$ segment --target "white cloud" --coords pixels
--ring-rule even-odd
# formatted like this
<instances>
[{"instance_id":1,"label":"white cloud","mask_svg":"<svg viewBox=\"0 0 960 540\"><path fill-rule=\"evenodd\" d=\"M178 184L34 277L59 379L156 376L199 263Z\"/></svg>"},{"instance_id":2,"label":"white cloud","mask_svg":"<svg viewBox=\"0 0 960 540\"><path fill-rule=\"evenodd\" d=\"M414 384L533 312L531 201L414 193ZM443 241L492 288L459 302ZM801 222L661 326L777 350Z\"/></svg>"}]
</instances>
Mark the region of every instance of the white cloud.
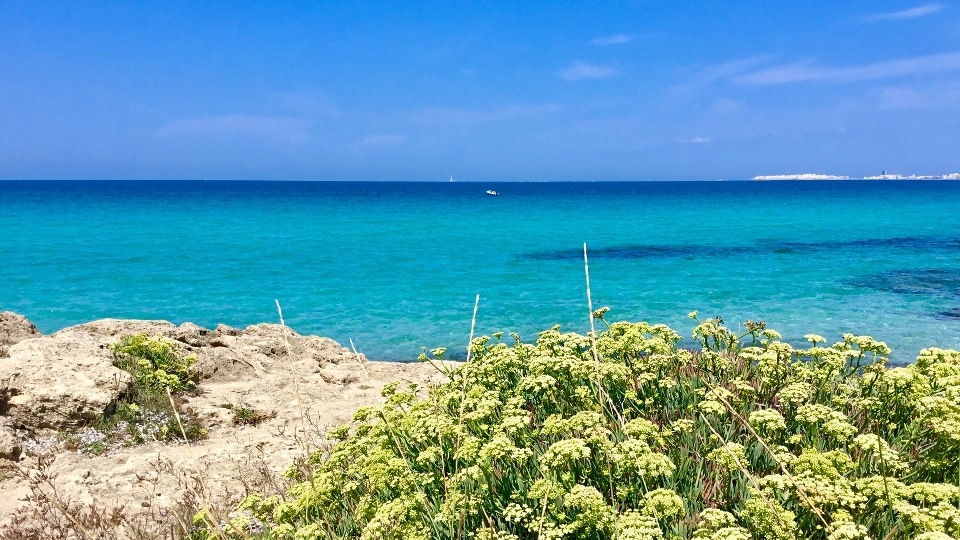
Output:
<instances>
[{"instance_id":1,"label":"white cloud","mask_svg":"<svg viewBox=\"0 0 960 540\"><path fill-rule=\"evenodd\" d=\"M699 136L692 139L685 139L681 140L682 143L691 144L701 144L705 143L710 142L710 138Z\"/></svg>"},{"instance_id":2,"label":"white cloud","mask_svg":"<svg viewBox=\"0 0 960 540\"><path fill-rule=\"evenodd\" d=\"M883 62L871 64L838 68L817 67L807 63L798 63L779 66L732 78L735 83L751 85L769 85L808 81L849 82L872 80L955 70L960 68L960 52L956 52Z\"/></svg>"},{"instance_id":3,"label":"white cloud","mask_svg":"<svg viewBox=\"0 0 960 540\"><path fill-rule=\"evenodd\" d=\"M611 36L599 37L590 41L590 44L600 46L628 43L635 40L637 36L625 34L616 34Z\"/></svg>"},{"instance_id":4,"label":"white cloud","mask_svg":"<svg viewBox=\"0 0 960 540\"><path fill-rule=\"evenodd\" d=\"M169 137L183 135L259 135L302 136L311 123L301 118L270 116L224 115L223 116L181 119L173 121L161 127L156 133L163 137Z\"/></svg>"},{"instance_id":5,"label":"white cloud","mask_svg":"<svg viewBox=\"0 0 960 540\"><path fill-rule=\"evenodd\" d=\"M597 79L613 77L619 75L620 71L613 67L596 65L583 62L575 62L573 65L560 71L559 76L565 80Z\"/></svg>"},{"instance_id":6,"label":"white cloud","mask_svg":"<svg viewBox=\"0 0 960 540\"><path fill-rule=\"evenodd\" d=\"M943 4L937 3L931 3L896 12L877 14L866 17L868 21L889 21L911 19L937 13L943 9Z\"/></svg>"}]
</instances>

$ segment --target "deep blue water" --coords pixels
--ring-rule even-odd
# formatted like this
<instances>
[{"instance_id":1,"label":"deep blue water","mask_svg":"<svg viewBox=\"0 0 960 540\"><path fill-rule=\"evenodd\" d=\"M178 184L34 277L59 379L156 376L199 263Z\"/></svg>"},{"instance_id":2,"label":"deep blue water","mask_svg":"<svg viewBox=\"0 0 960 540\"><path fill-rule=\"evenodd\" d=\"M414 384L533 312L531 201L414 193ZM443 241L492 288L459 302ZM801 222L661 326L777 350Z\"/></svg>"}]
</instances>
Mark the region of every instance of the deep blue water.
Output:
<instances>
[{"instance_id":1,"label":"deep blue water","mask_svg":"<svg viewBox=\"0 0 960 540\"><path fill-rule=\"evenodd\" d=\"M213 326L220 322L236 326L277 320L274 299L281 301L287 323L296 330L349 340L373 359L414 360L421 347L446 346L461 352L467 340L475 293L481 294L477 332L516 331L529 340L553 323L578 332L588 328L582 257L582 242L588 242L594 302L612 308L607 318L665 322L688 337L694 324L684 316L695 309L705 316L721 315L729 324L760 318L795 343L812 331L837 340L842 332L869 334L890 344L896 361L910 361L923 346L960 347L960 182L892 182L413 183L97 181L81 182L0 181L0 308L25 314L45 332L103 317L156 318ZM501 192L499 198L484 195L487 188Z\"/></svg>"}]
</instances>

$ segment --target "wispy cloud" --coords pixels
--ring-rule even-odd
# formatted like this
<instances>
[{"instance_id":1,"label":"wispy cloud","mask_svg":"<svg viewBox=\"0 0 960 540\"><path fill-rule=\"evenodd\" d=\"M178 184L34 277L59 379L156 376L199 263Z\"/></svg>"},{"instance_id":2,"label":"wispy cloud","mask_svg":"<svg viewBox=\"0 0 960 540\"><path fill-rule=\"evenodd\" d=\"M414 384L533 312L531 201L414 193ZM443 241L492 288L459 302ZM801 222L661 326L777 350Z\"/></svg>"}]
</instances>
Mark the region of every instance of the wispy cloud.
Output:
<instances>
[{"instance_id":1,"label":"wispy cloud","mask_svg":"<svg viewBox=\"0 0 960 540\"><path fill-rule=\"evenodd\" d=\"M377 133L368 135L357 141L350 146L353 152L360 154L368 154L382 152L387 152L392 149L404 144L406 141L406 136L399 134L389 133L383 134L384 133L375 134Z\"/></svg>"},{"instance_id":2,"label":"wispy cloud","mask_svg":"<svg viewBox=\"0 0 960 540\"><path fill-rule=\"evenodd\" d=\"M495 122L509 121L521 118L525 118L554 113L562 108L556 104L544 104L542 105L515 105L495 107L487 109L475 109L440 107L428 107L415 114L413 120L418 123L432 125L471 125Z\"/></svg>"},{"instance_id":3,"label":"wispy cloud","mask_svg":"<svg viewBox=\"0 0 960 540\"><path fill-rule=\"evenodd\" d=\"M272 102L291 113L313 118L340 119L348 116L345 112L334 106L328 98L321 93L310 90L300 90L296 91L282 91L269 94Z\"/></svg>"},{"instance_id":4,"label":"wispy cloud","mask_svg":"<svg viewBox=\"0 0 960 540\"><path fill-rule=\"evenodd\" d=\"M701 69L693 75L689 77L686 81L671 88L671 93L683 95L702 87L708 86L722 79L726 79L735 75L743 73L770 59L770 55L764 55L734 60L712 65L705 68Z\"/></svg>"},{"instance_id":5,"label":"wispy cloud","mask_svg":"<svg viewBox=\"0 0 960 540\"><path fill-rule=\"evenodd\" d=\"M603 37L598 37L590 41L590 44L598 46L603 46L627 43L635 40L638 36L626 34L617 34Z\"/></svg>"},{"instance_id":6,"label":"wispy cloud","mask_svg":"<svg viewBox=\"0 0 960 540\"><path fill-rule=\"evenodd\" d=\"M576 62L569 67L559 71L559 77L565 80L598 79L613 77L619 75L620 71L614 67L597 65L581 62Z\"/></svg>"},{"instance_id":7,"label":"wispy cloud","mask_svg":"<svg viewBox=\"0 0 960 540\"><path fill-rule=\"evenodd\" d=\"M738 112L744 109L744 104L740 101L724 98L718 98L713 101L710 108L711 112L718 114L729 114Z\"/></svg>"},{"instance_id":8,"label":"wispy cloud","mask_svg":"<svg viewBox=\"0 0 960 540\"><path fill-rule=\"evenodd\" d=\"M731 78L734 83L750 85L770 85L810 81L841 82L851 82L882 79L955 70L960 68L960 52L955 52L855 66L836 68L820 67L805 63L798 63L779 66Z\"/></svg>"},{"instance_id":9,"label":"wispy cloud","mask_svg":"<svg viewBox=\"0 0 960 540\"><path fill-rule=\"evenodd\" d=\"M883 88L879 91L877 103L881 109L925 109L960 108L960 79L946 83L921 86L899 86Z\"/></svg>"},{"instance_id":10,"label":"wispy cloud","mask_svg":"<svg viewBox=\"0 0 960 540\"><path fill-rule=\"evenodd\" d=\"M872 22L885 21L891 21L911 19L936 13L942 10L944 5L940 3L931 3L895 12L876 14L868 16L865 19Z\"/></svg>"},{"instance_id":11,"label":"wispy cloud","mask_svg":"<svg viewBox=\"0 0 960 540\"><path fill-rule=\"evenodd\" d=\"M687 144L702 144L710 142L710 138L699 136L691 139L682 139L680 142Z\"/></svg>"},{"instance_id":12,"label":"wispy cloud","mask_svg":"<svg viewBox=\"0 0 960 540\"><path fill-rule=\"evenodd\" d=\"M371 134L358 141L357 145L365 147L376 146L391 146L404 143L406 139L403 135L395 134Z\"/></svg>"},{"instance_id":13,"label":"wispy cloud","mask_svg":"<svg viewBox=\"0 0 960 540\"><path fill-rule=\"evenodd\" d=\"M300 118L268 116L232 115L210 117L179 119L162 126L156 133L162 137L169 137L181 135L257 135L261 134L285 136L298 136L303 135L306 129L312 124L308 121Z\"/></svg>"}]
</instances>

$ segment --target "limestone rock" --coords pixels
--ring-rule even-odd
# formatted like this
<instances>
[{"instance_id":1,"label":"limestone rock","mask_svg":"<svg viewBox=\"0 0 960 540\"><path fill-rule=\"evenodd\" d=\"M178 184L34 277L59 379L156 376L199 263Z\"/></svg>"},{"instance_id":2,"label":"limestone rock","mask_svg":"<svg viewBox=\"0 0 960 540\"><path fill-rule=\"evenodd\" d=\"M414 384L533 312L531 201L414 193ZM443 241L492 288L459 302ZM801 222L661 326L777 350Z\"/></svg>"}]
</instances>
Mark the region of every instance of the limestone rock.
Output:
<instances>
[{"instance_id":1,"label":"limestone rock","mask_svg":"<svg viewBox=\"0 0 960 540\"><path fill-rule=\"evenodd\" d=\"M152 336L159 334L169 337L179 328L172 323L162 320L113 319L108 318L98 320L67 328L60 332L85 332L90 334L118 339L125 335L144 333Z\"/></svg>"},{"instance_id":2,"label":"limestone rock","mask_svg":"<svg viewBox=\"0 0 960 540\"><path fill-rule=\"evenodd\" d=\"M303 336L278 324L259 324L240 329L220 324L213 331L189 322L177 326L170 322L158 320L135 320L103 319L68 328L60 332L81 332L108 339L109 344L115 342L125 335L140 333L159 334L179 342L183 354L196 354L199 360L193 365L202 380L223 382L242 380L262 375L278 368L288 371L287 346L294 362L305 364L296 369L311 372L330 364L344 364L351 369L360 369L356 354L331 339L317 336ZM361 354L363 363L368 360Z\"/></svg>"},{"instance_id":3,"label":"limestone rock","mask_svg":"<svg viewBox=\"0 0 960 540\"><path fill-rule=\"evenodd\" d=\"M208 438L189 446L156 441L137 446L114 448L99 456L60 448L49 467L65 497L107 509L122 506L129 523L154 519L165 511L181 512L180 501L193 496L177 471L193 471L197 465L216 504L235 508L237 493L277 478L305 451L303 441L321 439L328 429L349 422L358 407L383 403L382 388L392 381L427 385L443 378L431 365L416 363L370 362L330 339L297 334L272 323L239 329L222 326L211 330L187 323L178 326L162 321L103 320L65 329L51 336L25 340L12 347L12 359L0 359L0 452L24 452L30 435L39 435L28 448L40 449L52 438L24 427L39 424L30 418L68 418L59 423L77 425L75 407L62 411L56 405L78 403L77 393L101 395L95 406L86 408L89 415L99 414L112 397L113 377L118 374L122 382L129 380L118 370L111 370L112 354L107 347L124 335L142 332L163 335L180 343L181 352L199 356L195 368L203 374L199 391L182 395L186 407L209 428ZM0 482L0 537L13 536L4 527L30 494L29 481L18 476ZM237 425L235 407L249 407L267 416L257 425ZM29 469L37 462L25 458L20 465ZM66 426L64 431L79 432Z\"/></svg>"},{"instance_id":4,"label":"limestone rock","mask_svg":"<svg viewBox=\"0 0 960 540\"><path fill-rule=\"evenodd\" d=\"M0 359L8 356L9 347L23 340L41 336L41 333L31 322L21 315L8 311L0 312Z\"/></svg>"},{"instance_id":5,"label":"limestone rock","mask_svg":"<svg viewBox=\"0 0 960 540\"><path fill-rule=\"evenodd\" d=\"M9 349L9 357L0 363L0 415L5 415L18 425L33 431L44 429L74 429L97 419L131 386L131 375L113 366L113 354L109 349L110 339L68 329L51 335L22 341Z\"/></svg>"},{"instance_id":6,"label":"limestone rock","mask_svg":"<svg viewBox=\"0 0 960 540\"><path fill-rule=\"evenodd\" d=\"M8 460L17 461L21 455L22 447L20 439L18 438L12 422L8 419L4 417L0 417L0 460Z\"/></svg>"}]
</instances>

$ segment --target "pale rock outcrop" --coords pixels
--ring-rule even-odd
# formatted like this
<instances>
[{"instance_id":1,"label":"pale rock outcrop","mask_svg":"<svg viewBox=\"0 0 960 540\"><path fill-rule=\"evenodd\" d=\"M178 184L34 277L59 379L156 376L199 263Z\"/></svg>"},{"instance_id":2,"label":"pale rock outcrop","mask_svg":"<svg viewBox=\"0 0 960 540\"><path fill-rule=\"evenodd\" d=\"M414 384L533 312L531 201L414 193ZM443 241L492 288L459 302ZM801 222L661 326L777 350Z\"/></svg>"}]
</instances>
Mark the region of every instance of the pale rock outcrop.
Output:
<instances>
[{"instance_id":1,"label":"pale rock outcrop","mask_svg":"<svg viewBox=\"0 0 960 540\"><path fill-rule=\"evenodd\" d=\"M260 324L241 329L221 325L211 330L187 322L178 326L168 322L106 319L61 330L50 336L28 339L11 347L12 357L0 359L0 458L20 454L20 467L31 468L37 461L22 454L50 436L34 426L71 421L82 415L68 415L50 403L76 402L77 394L97 396L86 412L101 414L117 396L112 378L117 372L109 346L128 333L159 334L179 342L182 353L198 356L199 391L181 395L185 405L209 430L208 437L191 445L154 441L138 446L112 448L102 456L74 451L59 451L49 469L64 496L110 509L121 504L129 517L139 512L162 513L189 494L178 478L199 468L211 495L234 506L252 483L277 478L297 459L329 442L323 439L328 429L350 421L356 408L384 402L381 390L391 381L424 386L444 379L431 365L415 363L373 362L328 338L300 335L275 324ZM29 505L30 484L21 476L3 480L0 474L0 537L17 509ZM223 405L253 408L267 417L258 425L236 425L233 411ZM158 473L157 463L168 460L177 472Z\"/></svg>"},{"instance_id":2,"label":"pale rock outcrop","mask_svg":"<svg viewBox=\"0 0 960 540\"><path fill-rule=\"evenodd\" d=\"M65 330L52 335L24 340L9 348L9 357L0 362L0 415L6 416L16 424L32 431L47 429L57 430L78 428L100 417L131 385L131 375L113 366L113 355L109 348L110 340L90 334Z\"/></svg>"},{"instance_id":3,"label":"pale rock outcrop","mask_svg":"<svg viewBox=\"0 0 960 540\"><path fill-rule=\"evenodd\" d=\"M23 340L41 336L41 332L28 320L24 316L8 311L0 312L0 359L9 356L9 347Z\"/></svg>"},{"instance_id":4,"label":"pale rock outcrop","mask_svg":"<svg viewBox=\"0 0 960 540\"><path fill-rule=\"evenodd\" d=\"M310 359L315 368L345 363L355 370L360 362L368 362L363 354L358 355L329 338L301 335L278 324L263 323L240 329L220 324L213 331L188 322L178 326L166 321L156 320L135 320L103 319L64 329L60 333L82 332L109 339L110 343L115 342L125 335L144 333L151 335L160 335L179 342L181 351L185 354L194 354L198 357L194 368L202 381L219 382L239 380L257 376L275 369L278 361L287 362L287 347L291 357L300 361ZM281 362L280 368L287 369L286 364Z\"/></svg>"},{"instance_id":5,"label":"pale rock outcrop","mask_svg":"<svg viewBox=\"0 0 960 540\"><path fill-rule=\"evenodd\" d=\"M22 450L22 445L12 421L6 417L0 416L0 460L18 460Z\"/></svg>"},{"instance_id":6,"label":"pale rock outcrop","mask_svg":"<svg viewBox=\"0 0 960 540\"><path fill-rule=\"evenodd\" d=\"M19 429L35 433L41 430L69 430L88 425L104 414L131 385L131 375L114 366L114 356L109 346L124 336L139 333L164 336L177 342L182 353L198 356L194 367L202 383L255 380L270 374L288 378L291 373L317 373L326 383L342 385L360 382L367 359L327 338L300 335L278 324L257 324L242 330L223 325L211 330L189 323L176 325L167 321L104 319L67 328L48 336L42 336L30 322L18 315L4 313L4 335L9 343L18 342L9 348L9 357L0 362L0 417L5 417ZM2 440L15 439L15 432L5 428Z\"/></svg>"}]
</instances>

